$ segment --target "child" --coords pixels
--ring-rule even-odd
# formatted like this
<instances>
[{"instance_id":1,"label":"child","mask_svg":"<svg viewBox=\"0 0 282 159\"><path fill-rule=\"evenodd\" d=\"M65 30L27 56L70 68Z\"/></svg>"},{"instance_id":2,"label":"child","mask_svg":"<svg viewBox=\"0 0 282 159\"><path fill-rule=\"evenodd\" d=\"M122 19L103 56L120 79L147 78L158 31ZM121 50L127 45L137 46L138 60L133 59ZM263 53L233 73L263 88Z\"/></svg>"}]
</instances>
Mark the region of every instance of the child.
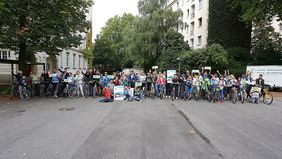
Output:
<instances>
[{"instance_id":1,"label":"child","mask_svg":"<svg viewBox=\"0 0 282 159\"><path fill-rule=\"evenodd\" d=\"M226 82L225 81L224 76L221 76L219 82L220 97L221 104L223 102L224 96L224 87L226 86Z\"/></svg>"},{"instance_id":2,"label":"child","mask_svg":"<svg viewBox=\"0 0 282 159\"><path fill-rule=\"evenodd\" d=\"M112 98L111 100L111 94L112 96L110 89L109 88L105 86L103 90L104 94L104 99L100 100L99 102L105 103L108 102L113 102Z\"/></svg>"},{"instance_id":3,"label":"child","mask_svg":"<svg viewBox=\"0 0 282 159\"><path fill-rule=\"evenodd\" d=\"M259 93L261 92L261 88L258 87L258 85L256 85L251 88L251 93L252 103L254 103L258 104L259 102L259 98L260 94Z\"/></svg>"},{"instance_id":4,"label":"child","mask_svg":"<svg viewBox=\"0 0 282 159\"><path fill-rule=\"evenodd\" d=\"M142 101L142 91L141 87L137 87L134 94L134 99L137 101Z\"/></svg>"},{"instance_id":5,"label":"child","mask_svg":"<svg viewBox=\"0 0 282 159\"><path fill-rule=\"evenodd\" d=\"M130 99L129 90L128 86L125 86L124 92L125 98L124 100L129 100Z\"/></svg>"}]
</instances>

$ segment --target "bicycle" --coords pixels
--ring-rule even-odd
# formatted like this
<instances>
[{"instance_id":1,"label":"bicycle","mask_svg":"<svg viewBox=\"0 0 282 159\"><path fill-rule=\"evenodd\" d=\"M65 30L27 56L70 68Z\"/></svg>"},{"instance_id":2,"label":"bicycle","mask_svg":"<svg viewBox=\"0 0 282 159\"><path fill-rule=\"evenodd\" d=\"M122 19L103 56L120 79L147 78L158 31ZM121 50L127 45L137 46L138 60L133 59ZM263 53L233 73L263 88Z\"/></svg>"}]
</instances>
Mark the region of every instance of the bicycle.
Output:
<instances>
[{"instance_id":1,"label":"bicycle","mask_svg":"<svg viewBox=\"0 0 282 159\"><path fill-rule=\"evenodd\" d=\"M31 92L27 90L27 83L25 83L21 86L19 85L17 90L16 93L20 95L18 96L20 96L21 100L26 101L31 99Z\"/></svg>"},{"instance_id":2,"label":"bicycle","mask_svg":"<svg viewBox=\"0 0 282 159\"><path fill-rule=\"evenodd\" d=\"M217 85L213 85L215 86L212 86L212 91L211 91L213 103L217 102L220 98L221 94L220 96L220 91L218 86Z\"/></svg>"},{"instance_id":3,"label":"bicycle","mask_svg":"<svg viewBox=\"0 0 282 159\"><path fill-rule=\"evenodd\" d=\"M199 99L200 94L199 96L199 94L200 86L196 86L196 84L193 88L192 93L192 98L194 98L197 102Z\"/></svg>"},{"instance_id":4,"label":"bicycle","mask_svg":"<svg viewBox=\"0 0 282 159\"><path fill-rule=\"evenodd\" d=\"M73 98L74 99L80 97L81 93L82 94L78 83L77 82L74 86L74 87L71 88L68 92L69 97Z\"/></svg>"},{"instance_id":5,"label":"bicycle","mask_svg":"<svg viewBox=\"0 0 282 159\"><path fill-rule=\"evenodd\" d=\"M154 83L151 83L150 97L153 99L155 98L155 87Z\"/></svg>"}]
</instances>

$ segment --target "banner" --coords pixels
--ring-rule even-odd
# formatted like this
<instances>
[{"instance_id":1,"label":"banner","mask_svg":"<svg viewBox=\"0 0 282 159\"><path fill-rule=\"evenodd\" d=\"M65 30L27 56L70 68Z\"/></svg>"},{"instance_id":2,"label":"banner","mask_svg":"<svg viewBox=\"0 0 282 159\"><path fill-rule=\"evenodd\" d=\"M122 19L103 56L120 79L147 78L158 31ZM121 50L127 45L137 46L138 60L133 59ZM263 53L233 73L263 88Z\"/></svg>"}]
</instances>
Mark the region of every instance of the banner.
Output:
<instances>
[{"instance_id":1,"label":"banner","mask_svg":"<svg viewBox=\"0 0 282 159\"><path fill-rule=\"evenodd\" d=\"M125 97L124 92L124 86L114 86L114 100L124 100Z\"/></svg>"},{"instance_id":2,"label":"banner","mask_svg":"<svg viewBox=\"0 0 282 159\"><path fill-rule=\"evenodd\" d=\"M175 74L176 74L176 70L167 70L167 83L173 83L172 80Z\"/></svg>"}]
</instances>

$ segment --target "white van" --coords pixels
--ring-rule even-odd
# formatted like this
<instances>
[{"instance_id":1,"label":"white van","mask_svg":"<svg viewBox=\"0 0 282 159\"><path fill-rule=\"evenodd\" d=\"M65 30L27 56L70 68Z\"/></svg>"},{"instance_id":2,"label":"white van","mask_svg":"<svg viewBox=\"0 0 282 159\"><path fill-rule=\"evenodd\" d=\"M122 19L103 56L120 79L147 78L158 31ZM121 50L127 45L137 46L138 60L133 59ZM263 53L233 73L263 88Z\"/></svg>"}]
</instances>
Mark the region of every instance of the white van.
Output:
<instances>
[{"instance_id":1,"label":"white van","mask_svg":"<svg viewBox=\"0 0 282 159\"><path fill-rule=\"evenodd\" d=\"M262 65L258 66L247 66L247 68L246 70L251 72L254 80L260 77L259 76L261 73L263 76L264 81L265 79L265 84L270 86L272 88L282 88L282 65Z\"/></svg>"}]
</instances>

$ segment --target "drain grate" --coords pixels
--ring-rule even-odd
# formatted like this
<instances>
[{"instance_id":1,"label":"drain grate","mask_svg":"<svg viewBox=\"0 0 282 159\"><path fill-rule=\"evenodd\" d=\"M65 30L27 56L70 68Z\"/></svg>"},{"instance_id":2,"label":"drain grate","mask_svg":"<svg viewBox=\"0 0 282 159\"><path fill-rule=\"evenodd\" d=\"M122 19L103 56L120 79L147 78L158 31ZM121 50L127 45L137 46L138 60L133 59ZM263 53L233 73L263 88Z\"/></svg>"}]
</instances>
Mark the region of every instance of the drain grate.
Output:
<instances>
[{"instance_id":1,"label":"drain grate","mask_svg":"<svg viewBox=\"0 0 282 159\"><path fill-rule=\"evenodd\" d=\"M75 108L71 107L65 107L63 108L58 109L61 111L68 111L75 110Z\"/></svg>"}]
</instances>

